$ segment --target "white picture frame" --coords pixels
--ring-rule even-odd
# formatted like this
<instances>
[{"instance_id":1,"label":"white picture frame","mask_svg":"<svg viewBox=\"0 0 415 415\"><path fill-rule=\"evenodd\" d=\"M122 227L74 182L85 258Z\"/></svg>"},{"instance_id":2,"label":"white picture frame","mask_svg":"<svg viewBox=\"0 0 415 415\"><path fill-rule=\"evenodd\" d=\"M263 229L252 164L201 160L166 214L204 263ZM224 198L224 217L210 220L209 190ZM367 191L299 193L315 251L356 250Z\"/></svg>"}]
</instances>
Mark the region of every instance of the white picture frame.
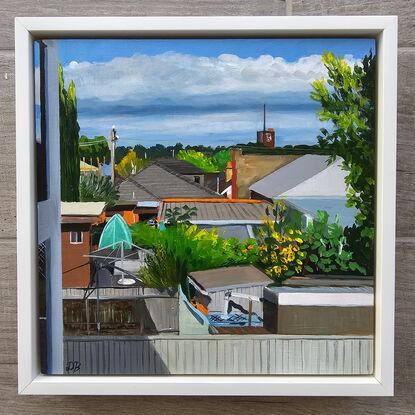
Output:
<instances>
[{"instance_id":1,"label":"white picture frame","mask_svg":"<svg viewBox=\"0 0 415 415\"><path fill-rule=\"evenodd\" d=\"M194 395L355 396L392 396L394 367L394 297L395 241L396 130L397 84L397 20L396 16L292 17L72 17L68 18L30 17L16 17L15 24L16 65L16 137L17 195L17 270L18 292L18 390L19 394L100 395ZM35 182L34 91L33 68L33 41L37 38L99 38L158 37L164 37L299 37L303 36L320 37L374 37L377 41L378 88L377 97L377 208L375 320L375 351L374 374L370 376L142 376L48 376L40 373L37 309L36 259L37 225Z\"/></svg>"}]
</instances>

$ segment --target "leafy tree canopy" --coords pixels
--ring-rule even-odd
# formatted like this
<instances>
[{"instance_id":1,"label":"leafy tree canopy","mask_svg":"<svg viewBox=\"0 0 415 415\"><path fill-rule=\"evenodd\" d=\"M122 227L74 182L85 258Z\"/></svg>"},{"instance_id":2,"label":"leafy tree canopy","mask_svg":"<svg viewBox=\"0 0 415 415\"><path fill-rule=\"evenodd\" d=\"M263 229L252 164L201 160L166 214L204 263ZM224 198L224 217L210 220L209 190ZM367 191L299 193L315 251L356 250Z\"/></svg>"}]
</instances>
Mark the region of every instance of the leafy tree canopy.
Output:
<instances>
[{"instance_id":1,"label":"leafy tree canopy","mask_svg":"<svg viewBox=\"0 0 415 415\"><path fill-rule=\"evenodd\" d=\"M139 158L133 150L129 150L128 152L121 160L116 166L116 169L119 175L124 178L128 177L128 176L136 174L145 167L148 163L147 161Z\"/></svg>"},{"instance_id":2,"label":"leafy tree canopy","mask_svg":"<svg viewBox=\"0 0 415 415\"><path fill-rule=\"evenodd\" d=\"M213 155L211 156L205 155L204 153L191 149L187 150L181 150L177 155L177 159L181 160L186 161L198 167L206 172L216 172L223 171L226 167L227 163L231 160L231 149L221 150Z\"/></svg>"},{"instance_id":3,"label":"leafy tree canopy","mask_svg":"<svg viewBox=\"0 0 415 415\"><path fill-rule=\"evenodd\" d=\"M360 246L360 251L366 256L367 268L371 269L373 258L375 197L375 83L376 57L371 53L363 58L362 64L355 64L352 68L345 59L334 56L330 51L323 55L322 61L328 72L328 79L315 80L312 84L311 98L321 104L321 108L318 112L318 116L321 121L330 121L332 125L331 129L322 128L317 140L322 147L330 149L330 162L338 156L343 158L343 169L348 173L345 180L348 187L347 196L347 205L356 207L358 211L354 233Z\"/></svg>"},{"instance_id":4,"label":"leafy tree canopy","mask_svg":"<svg viewBox=\"0 0 415 415\"><path fill-rule=\"evenodd\" d=\"M110 158L110 151L108 145L107 140L105 136L96 136L93 138L89 138L83 134L79 140L79 154L81 158L85 157L87 159L91 159L95 162L97 158L102 159L105 157L108 161Z\"/></svg>"}]
</instances>

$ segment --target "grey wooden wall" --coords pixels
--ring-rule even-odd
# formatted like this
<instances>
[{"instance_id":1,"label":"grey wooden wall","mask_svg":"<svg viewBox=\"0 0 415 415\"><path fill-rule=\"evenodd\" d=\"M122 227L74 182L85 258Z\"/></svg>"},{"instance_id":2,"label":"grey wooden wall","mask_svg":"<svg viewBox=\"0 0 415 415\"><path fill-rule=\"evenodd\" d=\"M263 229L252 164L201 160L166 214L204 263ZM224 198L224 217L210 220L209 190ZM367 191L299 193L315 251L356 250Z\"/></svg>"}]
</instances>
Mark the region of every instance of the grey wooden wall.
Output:
<instances>
[{"instance_id":1,"label":"grey wooden wall","mask_svg":"<svg viewBox=\"0 0 415 415\"><path fill-rule=\"evenodd\" d=\"M415 239L415 55L415 0L286 0L139 0L66 0L0 0L0 195L0 269L0 414L110 414L115 408L119 415L130 414L195 414L204 415L217 413L236 414L257 414L262 413L291 415L346 414L415 414ZM399 15L399 64L397 202L397 229L396 354L396 390L394 398L263 398L241 397L230 398L134 397L33 397L17 395L16 310L15 201L15 182L14 49L13 17L18 16L175 15L287 15L355 15L388 14ZM17 151L27 151L22 147Z\"/></svg>"}]
</instances>

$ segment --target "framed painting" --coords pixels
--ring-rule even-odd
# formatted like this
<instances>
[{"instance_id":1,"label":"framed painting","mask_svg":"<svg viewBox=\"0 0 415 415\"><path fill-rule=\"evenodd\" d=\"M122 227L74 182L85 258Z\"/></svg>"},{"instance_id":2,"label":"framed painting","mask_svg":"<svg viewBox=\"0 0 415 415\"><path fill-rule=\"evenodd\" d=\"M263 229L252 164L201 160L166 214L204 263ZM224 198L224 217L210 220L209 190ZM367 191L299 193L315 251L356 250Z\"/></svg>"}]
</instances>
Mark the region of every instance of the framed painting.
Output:
<instances>
[{"instance_id":1,"label":"framed painting","mask_svg":"<svg viewBox=\"0 0 415 415\"><path fill-rule=\"evenodd\" d=\"M16 100L17 190L18 315L19 394L231 395L393 395L396 102L397 25L396 17L304 17L16 18Z\"/></svg>"}]
</instances>

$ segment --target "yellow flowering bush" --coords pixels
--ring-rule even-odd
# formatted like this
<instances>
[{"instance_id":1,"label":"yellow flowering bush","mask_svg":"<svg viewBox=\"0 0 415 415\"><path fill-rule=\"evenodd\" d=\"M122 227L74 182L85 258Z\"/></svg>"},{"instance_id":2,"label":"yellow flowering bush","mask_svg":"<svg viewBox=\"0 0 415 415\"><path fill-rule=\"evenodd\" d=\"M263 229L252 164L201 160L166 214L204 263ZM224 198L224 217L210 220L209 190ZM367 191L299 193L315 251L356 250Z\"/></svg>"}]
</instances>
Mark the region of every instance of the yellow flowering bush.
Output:
<instances>
[{"instance_id":1,"label":"yellow flowering bush","mask_svg":"<svg viewBox=\"0 0 415 415\"><path fill-rule=\"evenodd\" d=\"M273 218L267 209L267 216L257 231L257 235L261 243L259 249L259 255L260 261L265 270L266 274L271 278L277 281L281 281L296 274L298 275L302 274L304 266L305 252L302 251L301 246L303 243L303 234L299 225L293 220L288 220L287 208L283 200L280 200L275 203L273 211Z\"/></svg>"}]
</instances>

